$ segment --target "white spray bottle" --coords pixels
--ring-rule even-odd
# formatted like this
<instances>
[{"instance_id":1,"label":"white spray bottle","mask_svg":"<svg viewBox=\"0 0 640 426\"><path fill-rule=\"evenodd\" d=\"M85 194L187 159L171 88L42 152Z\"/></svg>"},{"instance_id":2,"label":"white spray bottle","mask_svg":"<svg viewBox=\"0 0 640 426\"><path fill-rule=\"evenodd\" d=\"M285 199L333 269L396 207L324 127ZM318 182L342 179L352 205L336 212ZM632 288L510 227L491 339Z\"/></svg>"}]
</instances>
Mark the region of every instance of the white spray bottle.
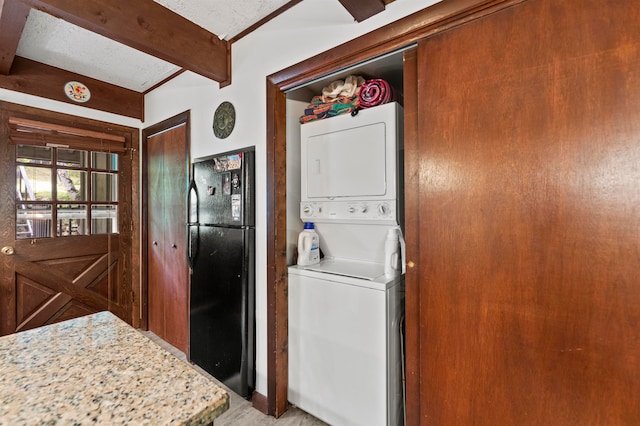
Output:
<instances>
[{"instance_id":1,"label":"white spray bottle","mask_svg":"<svg viewBox=\"0 0 640 426\"><path fill-rule=\"evenodd\" d=\"M385 241L384 252L384 273L387 278L392 278L401 275L403 271L400 237L400 230L397 226L388 230Z\"/></svg>"}]
</instances>

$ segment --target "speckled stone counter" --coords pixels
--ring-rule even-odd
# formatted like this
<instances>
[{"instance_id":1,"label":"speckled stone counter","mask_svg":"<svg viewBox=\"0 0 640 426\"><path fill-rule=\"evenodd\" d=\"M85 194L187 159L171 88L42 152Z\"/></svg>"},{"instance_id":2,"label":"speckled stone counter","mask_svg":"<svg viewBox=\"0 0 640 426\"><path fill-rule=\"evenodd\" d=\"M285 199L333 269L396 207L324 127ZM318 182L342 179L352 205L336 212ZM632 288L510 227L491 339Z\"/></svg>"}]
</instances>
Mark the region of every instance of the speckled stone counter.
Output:
<instances>
[{"instance_id":1,"label":"speckled stone counter","mask_svg":"<svg viewBox=\"0 0 640 426\"><path fill-rule=\"evenodd\" d=\"M0 337L0 425L77 425L92 424L115 425L125 424L129 425L152 424L201 425L210 423L229 408L229 396L223 389L109 312L102 312L83 317L7 336Z\"/></svg>"}]
</instances>

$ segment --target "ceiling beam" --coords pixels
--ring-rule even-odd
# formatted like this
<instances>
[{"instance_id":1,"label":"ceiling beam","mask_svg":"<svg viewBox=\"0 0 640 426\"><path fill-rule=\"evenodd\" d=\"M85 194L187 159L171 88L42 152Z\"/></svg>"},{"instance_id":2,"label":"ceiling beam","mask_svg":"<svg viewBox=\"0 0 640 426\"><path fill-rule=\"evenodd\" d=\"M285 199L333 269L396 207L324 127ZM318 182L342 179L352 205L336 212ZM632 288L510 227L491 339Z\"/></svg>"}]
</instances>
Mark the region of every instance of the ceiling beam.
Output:
<instances>
[{"instance_id":1,"label":"ceiling beam","mask_svg":"<svg viewBox=\"0 0 640 426\"><path fill-rule=\"evenodd\" d=\"M12 67L11 74L6 76L0 75L0 88L6 89L45 98L139 119L143 122L144 102L144 94L104 82L24 58L16 56ZM85 103L77 103L69 99L65 93L65 84L70 81L77 81L87 86L91 93L90 99Z\"/></svg>"},{"instance_id":2,"label":"ceiling beam","mask_svg":"<svg viewBox=\"0 0 640 426\"><path fill-rule=\"evenodd\" d=\"M338 0L354 18L357 22L361 22L371 17L372 16L385 10L385 0Z\"/></svg>"},{"instance_id":3,"label":"ceiling beam","mask_svg":"<svg viewBox=\"0 0 640 426\"><path fill-rule=\"evenodd\" d=\"M16 0L0 0L0 74L8 75L10 71L24 27L26 23L30 8L24 4Z\"/></svg>"},{"instance_id":4,"label":"ceiling beam","mask_svg":"<svg viewBox=\"0 0 640 426\"><path fill-rule=\"evenodd\" d=\"M228 42L172 11L151 0L120 1L104 0L20 0L25 4L90 31L101 35L221 83L228 83L230 79L230 46Z\"/></svg>"}]
</instances>

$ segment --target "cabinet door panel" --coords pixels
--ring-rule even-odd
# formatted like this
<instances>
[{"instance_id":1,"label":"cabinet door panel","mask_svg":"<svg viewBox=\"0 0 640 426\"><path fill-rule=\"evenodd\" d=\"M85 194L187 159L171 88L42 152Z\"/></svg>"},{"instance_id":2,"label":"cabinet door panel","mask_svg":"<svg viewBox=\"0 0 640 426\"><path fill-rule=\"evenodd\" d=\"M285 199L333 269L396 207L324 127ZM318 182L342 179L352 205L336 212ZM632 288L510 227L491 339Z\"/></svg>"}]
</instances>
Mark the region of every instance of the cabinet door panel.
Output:
<instances>
[{"instance_id":1,"label":"cabinet door panel","mask_svg":"<svg viewBox=\"0 0 640 426\"><path fill-rule=\"evenodd\" d=\"M165 335L164 326L164 294L163 290L164 276L163 272L164 254L164 216L162 207L164 202L164 194L162 190L163 183L162 179L163 159L163 140L148 140L147 149L148 164L147 169L148 210L147 221L148 230L147 247L147 271L148 293L148 329L161 337Z\"/></svg>"},{"instance_id":2,"label":"cabinet door panel","mask_svg":"<svg viewBox=\"0 0 640 426\"><path fill-rule=\"evenodd\" d=\"M186 154L186 135L185 126L180 126L147 139L147 182L148 228L147 251L148 315L148 328L167 342L186 353L188 349L188 268L186 258L186 207L187 171L185 158Z\"/></svg>"},{"instance_id":3,"label":"cabinet door panel","mask_svg":"<svg viewBox=\"0 0 640 426\"><path fill-rule=\"evenodd\" d=\"M418 211L419 241L412 242L413 234L407 231L408 246L418 245L418 267L408 270L408 280L419 282L420 318L420 419L427 424L630 424L640 419L640 368L637 326L640 322L639 240L640 120L640 34L637 30L640 3L629 0L616 2L596 1L564 2L532 0L425 40L419 47L419 141L406 140L407 149L420 149Z\"/></svg>"}]
</instances>

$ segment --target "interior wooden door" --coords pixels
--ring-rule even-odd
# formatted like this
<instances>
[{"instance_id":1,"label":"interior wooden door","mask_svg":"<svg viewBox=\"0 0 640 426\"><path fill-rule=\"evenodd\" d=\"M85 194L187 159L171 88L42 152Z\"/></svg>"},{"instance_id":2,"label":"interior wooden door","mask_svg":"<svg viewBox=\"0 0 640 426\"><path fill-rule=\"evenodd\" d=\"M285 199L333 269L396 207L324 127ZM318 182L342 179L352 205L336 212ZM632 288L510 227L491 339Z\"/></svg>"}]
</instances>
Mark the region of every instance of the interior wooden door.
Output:
<instances>
[{"instance_id":1,"label":"interior wooden door","mask_svg":"<svg viewBox=\"0 0 640 426\"><path fill-rule=\"evenodd\" d=\"M105 310L111 311L127 322L131 322L131 287L128 267L131 263L130 225L131 211L131 164L126 155L100 152L100 147L96 146L95 151L39 145L17 145L10 141L7 122L12 110L0 108L0 191L2 198L0 205L1 228L0 244L3 248L0 257L0 336ZM83 194L77 197L69 197L72 190Z\"/></svg>"},{"instance_id":2,"label":"interior wooden door","mask_svg":"<svg viewBox=\"0 0 640 426\"><path fill-rule=\"evenodd\" d=\"M527 425L636 424L640 418L640 302L640 30L640 3L634 0L587 0L577 1L531 0L427 39L419 45L419 138L406 141L407 149L420 154L410 173L418 175L418 207L408 213L407 246L419 249L408 257L416 266L408 268L407 279L417 283L418 294L407 294L407 299L419 297L419 323L407 324L419 332L418 369L420 377L420 418L422 424Z\"/></svg>"},{"instance_id":3,"label":"interior wooden door","mask_svg":"<svg viewBox=\"0 0 640 426\"><path fill-rule=\"evenodd\" d=\"M148 324L149 330L183 352L188 354L188 266L186 258L186 209L187 171L187 143L186 124L146 137L147 151L147 275L148 297Z\"/></svg>"}]
</instances>

